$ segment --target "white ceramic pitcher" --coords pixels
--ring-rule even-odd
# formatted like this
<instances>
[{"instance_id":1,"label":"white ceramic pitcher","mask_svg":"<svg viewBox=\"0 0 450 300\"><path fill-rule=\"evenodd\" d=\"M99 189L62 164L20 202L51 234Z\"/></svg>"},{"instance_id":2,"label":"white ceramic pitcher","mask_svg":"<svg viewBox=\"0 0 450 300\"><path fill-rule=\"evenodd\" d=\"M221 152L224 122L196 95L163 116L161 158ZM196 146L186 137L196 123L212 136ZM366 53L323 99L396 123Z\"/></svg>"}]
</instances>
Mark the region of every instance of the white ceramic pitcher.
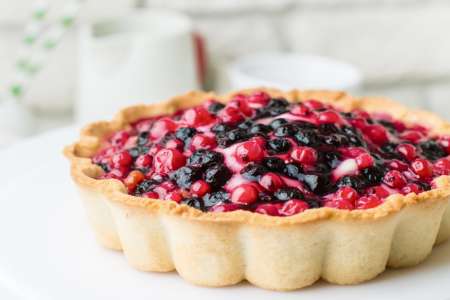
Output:
<instances>
[{"instance_id":1,"label":"white ceramic pitcher","mask_svg":"<svg viewBox=\"0 0 450 300\"><path fill-rule=\"evenodd\" d=\"M78 101L76 107L77 120L83 122L109 118L121 107L137 103L149 103L158 101L180 93L199 88L195 47L192 34L192 23L185 15L169 11L157 10L151 10L145 12L133 14L125 18L91 23L83 26L80 31L80 59Z\"/></svg>"}]
</instances>

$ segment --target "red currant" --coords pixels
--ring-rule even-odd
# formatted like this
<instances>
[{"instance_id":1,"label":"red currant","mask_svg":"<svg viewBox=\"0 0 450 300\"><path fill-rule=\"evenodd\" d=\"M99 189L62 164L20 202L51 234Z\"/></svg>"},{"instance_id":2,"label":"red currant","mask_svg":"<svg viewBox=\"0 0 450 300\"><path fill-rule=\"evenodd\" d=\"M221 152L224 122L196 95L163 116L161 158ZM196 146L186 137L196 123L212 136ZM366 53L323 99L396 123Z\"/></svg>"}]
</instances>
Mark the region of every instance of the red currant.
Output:
<instances>
[{"instance_id":1,"label":"red currant","mask_svg":"<svg viewBox=\"0 0 450 300\"><path fill-rule=\"evenodd\" d=\"M258 198L258 192L255 187L251 184L242 184L233 190L231 196L231 202L238 204L242 204L247 205L256 202Z\"/></svg>"}]
</instances>

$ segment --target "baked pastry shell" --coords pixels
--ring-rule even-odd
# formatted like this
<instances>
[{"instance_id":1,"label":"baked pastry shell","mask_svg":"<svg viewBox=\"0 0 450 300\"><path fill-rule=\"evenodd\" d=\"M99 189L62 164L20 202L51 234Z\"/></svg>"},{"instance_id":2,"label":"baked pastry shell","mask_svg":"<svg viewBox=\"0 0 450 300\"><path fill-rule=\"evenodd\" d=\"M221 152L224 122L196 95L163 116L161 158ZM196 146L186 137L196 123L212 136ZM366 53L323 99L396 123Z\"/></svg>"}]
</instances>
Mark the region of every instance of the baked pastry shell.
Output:
<instances>
[{"instance_id":1,"label":"baked pastry shell","mask_svg":"<svg viewBox=\"0 0 450 300\"><path fill-rule=\"evenodd\" d=\"M329 103L344 110L360 108L370 112L387 113L407 123L419 123L430 127L434 134L450 134L450 125L432 113L410 109L384 98L368 97L357 99L343 92L294 90L289 92L261 88L240 91L223 96L202 92L191 92L171 99L160 104L131 106L120 111L111 122L94 122L82 130L79 141L65 148L64 152L71 164L71 174L87 212L88 218L99 242L106 247L123 251L130 264L136 268L145 271L169 272L176 269L183 278L198 285L213 286L233 285L245 279L263 288L278 290L294 290L310 285L321 278L337 284L354 284L374 278L388 267L403 267L417 264L427 257L435 244L443 242L450 237L450 176L442 176L435 179L435 189L418 194L392 195L381 205L373 209L352 211L327 208L311 209L291 217L274 217L241 210L223 213L202 212L186 205L179 205L174 202L133 196L128 194L124 185L118 179L98 180L103 171L90 160L110 134L142 118L173 113L178 110L198 105L207 99L213 98L225 102L235 94L264 90L274 97L283 97L293 102L315 99Z\"/></svg>"}]
</instances>

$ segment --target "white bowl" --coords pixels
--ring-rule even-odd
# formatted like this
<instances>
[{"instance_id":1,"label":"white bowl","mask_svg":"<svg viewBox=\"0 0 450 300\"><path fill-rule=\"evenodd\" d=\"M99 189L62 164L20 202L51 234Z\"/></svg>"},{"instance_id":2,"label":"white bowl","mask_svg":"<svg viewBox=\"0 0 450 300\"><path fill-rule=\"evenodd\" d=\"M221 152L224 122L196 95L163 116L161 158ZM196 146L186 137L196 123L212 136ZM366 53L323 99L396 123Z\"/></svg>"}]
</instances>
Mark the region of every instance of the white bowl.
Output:
<instances>
[{"instance_id":1,"label":"white bowl","mask_svg":"<svg viewBox=\"0 0 450 300\"><path fill-rule=\"evenodd\" d=\"M273 87L283 89L291 89L295 88L304 89L332 89L354 91L358 88L362 81L362 74L358 69L347 63L324 57L311 55L306 55L282 53L273 53L271 54L255 54L242 57L233 63L228 71L229 80L233 89L238 89L262 86Z\"/></svg>"}]
</instances>

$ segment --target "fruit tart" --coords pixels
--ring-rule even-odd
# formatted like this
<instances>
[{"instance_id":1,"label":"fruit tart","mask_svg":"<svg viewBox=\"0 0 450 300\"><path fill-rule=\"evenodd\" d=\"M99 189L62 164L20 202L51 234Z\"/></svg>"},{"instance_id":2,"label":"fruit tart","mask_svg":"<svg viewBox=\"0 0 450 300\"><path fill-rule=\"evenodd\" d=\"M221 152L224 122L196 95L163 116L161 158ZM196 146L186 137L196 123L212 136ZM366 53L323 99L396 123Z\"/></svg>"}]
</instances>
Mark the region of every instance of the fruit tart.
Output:
<instances>
[{"instance_id":1,"label":"fruit tart","mask_svg":"<svg viewBox=\"0 0 450 300\"><path fill-rule=\"evenodd\" d=\"M404 267L416 265L427 257L434 246L450 238L450 182L450 125L432 113L410 109L384 98L369 97L357 99L342 92L255 89L240 91L224 96L201 92L192 92L155 105L138 105L122 109L111 122L96 122L84 128L78 141L64 150L71 163L71 173L87 212L88 218L99 242L106 247L123 251L130 265L142 271L167 272L175 270L187 281L204 286L227 286L246 280L259 287L275 290L294 290L310 285L320 279L337 284L355 284L372 279L389 267Z\"/></svg>"}]
</instances>

